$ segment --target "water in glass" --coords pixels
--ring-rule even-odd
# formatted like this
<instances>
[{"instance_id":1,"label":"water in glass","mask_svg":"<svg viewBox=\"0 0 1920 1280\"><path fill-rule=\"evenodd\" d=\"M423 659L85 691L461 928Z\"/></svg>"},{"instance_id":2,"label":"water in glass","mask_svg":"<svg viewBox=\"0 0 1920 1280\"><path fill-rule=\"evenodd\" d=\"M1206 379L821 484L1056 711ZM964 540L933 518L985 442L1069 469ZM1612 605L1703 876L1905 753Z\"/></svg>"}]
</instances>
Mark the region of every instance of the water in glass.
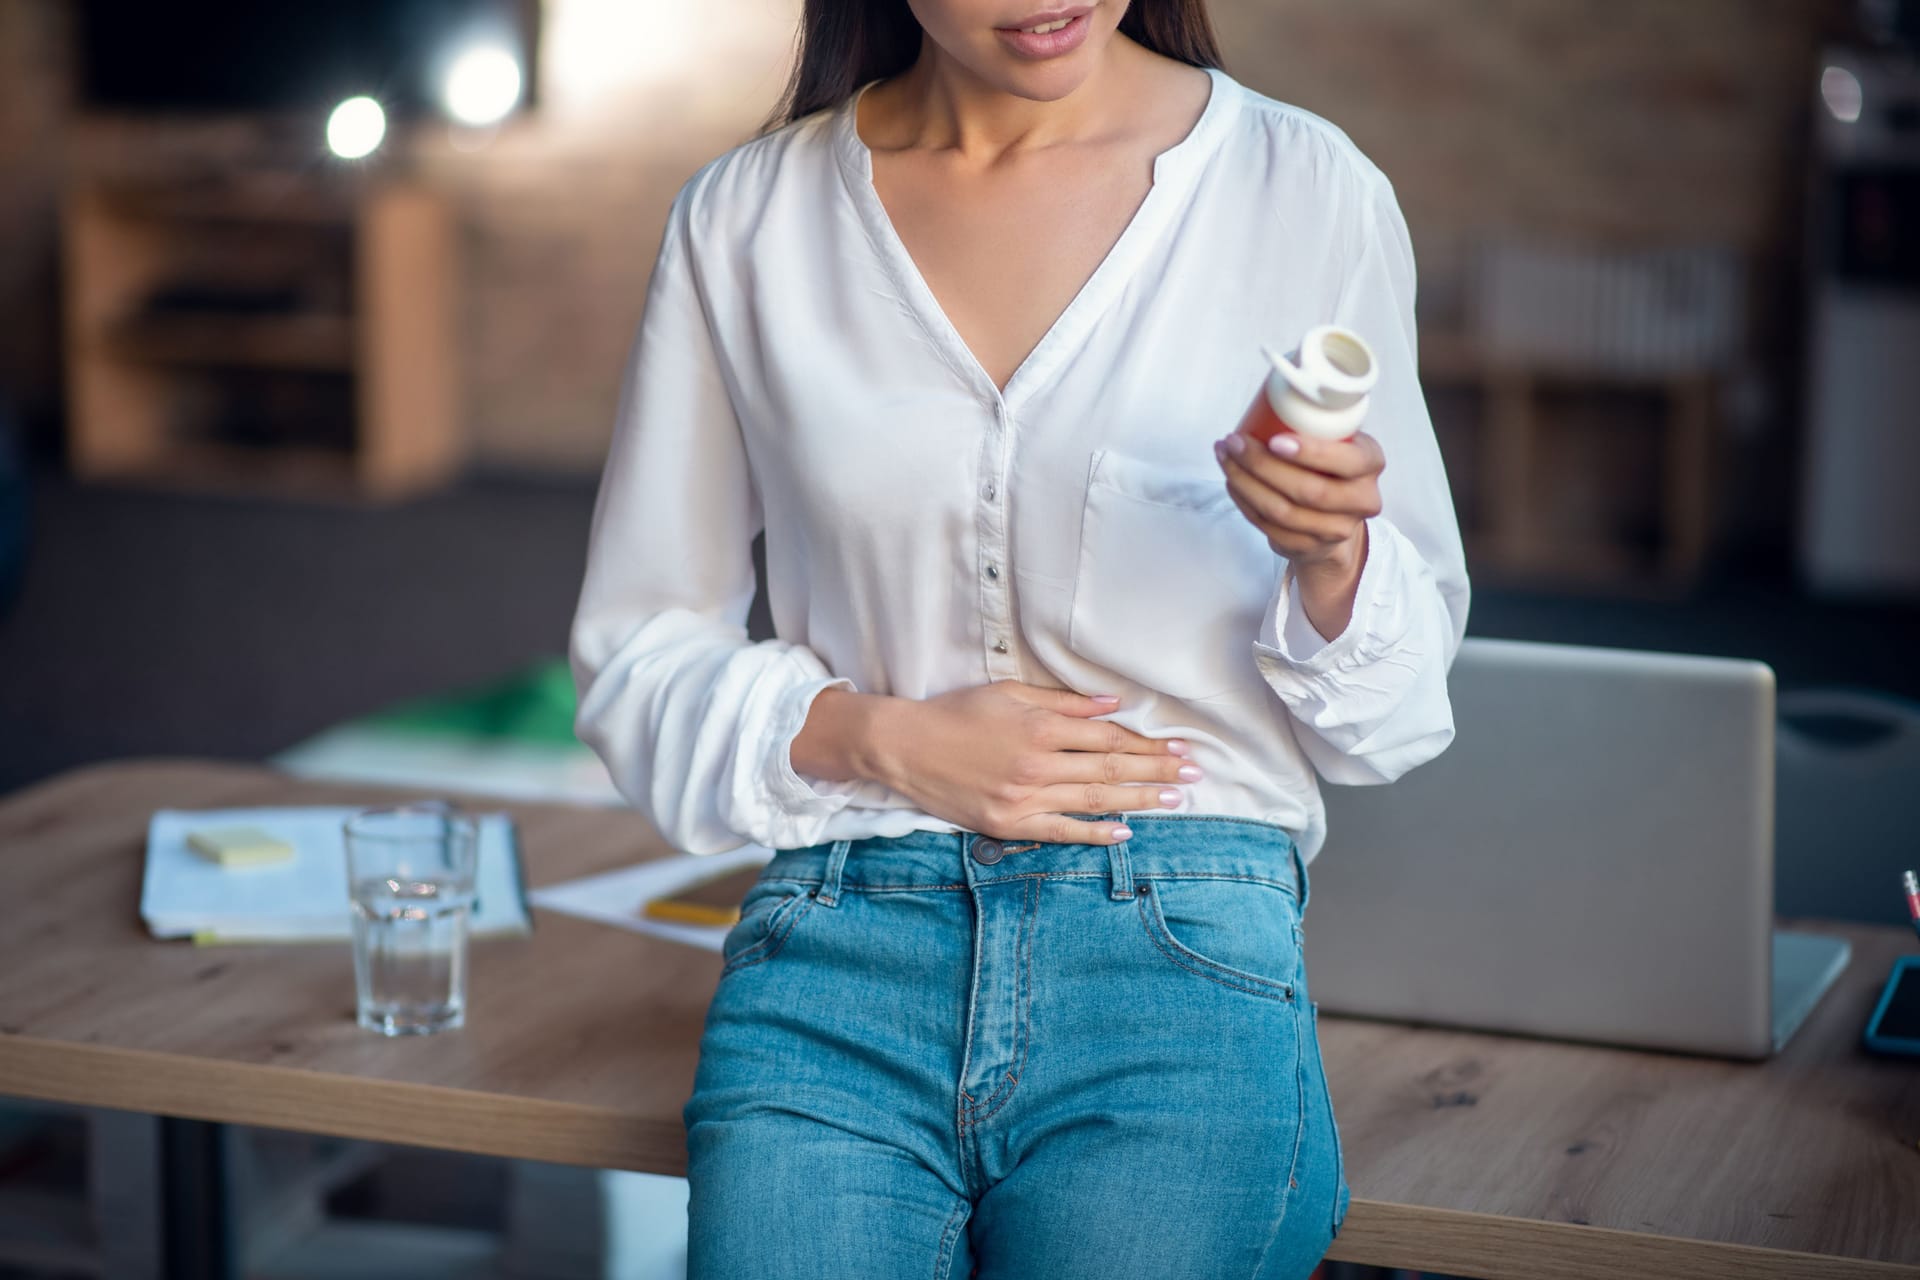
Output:
<instances>
[{"instance_id":1,"label":"water in glass","mask_svg":"<svg viewBox=\"0 0 1920 1280\"><path fill-rule=\"evenodd\" d=\"M464 1013L466 937L472 900L471 884L370 879L353 885L354 957L360 999L358 1017L361 1025L390 1034L433 1031L461 1025Z\"/></svg>"}]
</instances>

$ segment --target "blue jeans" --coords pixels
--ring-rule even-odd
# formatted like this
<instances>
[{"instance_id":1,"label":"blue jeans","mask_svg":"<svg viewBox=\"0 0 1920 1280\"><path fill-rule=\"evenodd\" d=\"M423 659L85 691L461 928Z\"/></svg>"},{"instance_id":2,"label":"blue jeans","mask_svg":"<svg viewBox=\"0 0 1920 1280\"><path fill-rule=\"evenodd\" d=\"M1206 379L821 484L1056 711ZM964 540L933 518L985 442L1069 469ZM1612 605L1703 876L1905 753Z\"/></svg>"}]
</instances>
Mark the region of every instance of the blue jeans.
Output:
<instances>
[{"instance_id":1,"label":"blue jeans","mask_svg":"<svg viewBox=\"0 0 1920 1280\"><path fill-rule=\"evenodd\" d=\"M995 841L979 835L924 832L778 851L747 895L723 948L723 974L705 1021L694 1091L683 1110L689 1154L689 1280L1077 1279L1125 1274L1164 1280L1275 1280L1308 1276L1339 1228L1349 1198L1302 963L1300 924L1308 896L1306 869L1288 832L1261 821L1203 815L1126 813L1134 838L1117 846Z\"/></svg>"}]
</instances>

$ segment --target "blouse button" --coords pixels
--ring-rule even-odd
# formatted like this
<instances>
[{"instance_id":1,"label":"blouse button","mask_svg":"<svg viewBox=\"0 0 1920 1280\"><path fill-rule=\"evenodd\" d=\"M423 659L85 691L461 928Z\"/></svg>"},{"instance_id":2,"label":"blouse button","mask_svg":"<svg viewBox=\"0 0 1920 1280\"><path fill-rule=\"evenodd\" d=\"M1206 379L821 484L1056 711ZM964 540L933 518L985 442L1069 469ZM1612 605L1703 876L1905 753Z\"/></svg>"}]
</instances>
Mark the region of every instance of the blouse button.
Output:
<instances>
[{"instance_id":1,"label":"blouse button","mask_svg":"<svg viewBox=\"0 0 1920 1280\"><path fill-rule=\"evenodd\" d=\"M997 580L999 576L999 572L997 566L993 564L988 564L985 571L987 577L991 580Z\"/></svg>"},{"instance_id":2,"label":"blouse button","mask_svg":"<svg viewBox=\"0 0 1920 1280\"><path fill-rule=\"evenodd\" d=\"M996 652L1003 654L1008 653L1008 646L1005 640L1001 639L996 641L993 647Z\"/></svg>"},{"instance_id":3,"label":"blouse button","mask_svg":"<svg viewBox=\"0 0 1920 1280\"><path fill-rule=\"evenodd\" d=\"M988 501L994 499L996 495L996 487L990 483L985 487L985 497Z\"/></svg>"}]
</instances>

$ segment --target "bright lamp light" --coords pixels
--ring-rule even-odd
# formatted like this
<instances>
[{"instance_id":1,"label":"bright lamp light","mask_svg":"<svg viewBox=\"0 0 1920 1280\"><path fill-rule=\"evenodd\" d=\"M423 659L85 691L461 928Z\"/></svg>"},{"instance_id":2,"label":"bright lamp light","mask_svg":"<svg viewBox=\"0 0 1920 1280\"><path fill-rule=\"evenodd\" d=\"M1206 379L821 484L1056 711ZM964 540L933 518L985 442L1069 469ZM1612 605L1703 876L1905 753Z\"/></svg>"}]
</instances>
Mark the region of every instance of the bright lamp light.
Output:
<instances>
[{"instance_id":1,"label":"bright lamp light","mask_svg":"<svg viewBox=\"0 0 1920 1280\"><path fill-rule=\"evenodd\" d=\"M1821 95L1830 114L1838 121L1850 124L1859 122L1864 106L1864 89L1858 77L1850 70L1837 66L1827 66L1821 78Z\"/></svg>"},{"instance_id":2,"label":"bright lamp light","mask_svg":"<svg viewBox=\"0 0 1920 1280\"><path fill-rule=\"evenodd\" d=\"M328 145L335 155L343 159L357 159L369 155L381 145L386 127L385 113L373 98L359 96L342 101L330 115L326 130Z\"/></svg>"},{"instance_id":3,"label":"bright lamp light","mask_svg":"<svg viewBox=\"0 0 1920 1280\"><path fill-rule=\"evenodd\" d=\"M475 127L493 124L504 118L519 101L522 85L522 71L517 59L503 48L480 45L464 52L450 65L443 88L443 102L450 115L460 123Z\"/></svg>"}]
</instances>

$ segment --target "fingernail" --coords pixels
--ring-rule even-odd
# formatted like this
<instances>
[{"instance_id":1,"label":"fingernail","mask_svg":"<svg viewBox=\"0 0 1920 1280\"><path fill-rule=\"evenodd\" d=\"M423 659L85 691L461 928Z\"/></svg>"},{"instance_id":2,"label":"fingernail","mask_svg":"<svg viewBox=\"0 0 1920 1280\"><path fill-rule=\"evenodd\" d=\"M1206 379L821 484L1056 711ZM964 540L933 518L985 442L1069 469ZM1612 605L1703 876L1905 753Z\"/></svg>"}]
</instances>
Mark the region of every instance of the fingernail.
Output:
<instances>
[{"instance_id":1,"label":"fingernail","mask_svg":"<svg viewBox=\"0 0 1920 1280\"><path fill-rule=\"evenodd\" d=\"M1111 832L1112 838L1115 842L1129 840L1132 834L1131 830L1125 826L1119 826L1112 828Z\"/></svg>"},{"instance_id":2,"label":"fingernail","mask_svg":"<svg viewBox=\"0 0 1920 1280\"><path fill-rule=\"evenodd\" d=\"M1186 782L1196 782L1202 780L1204 774L1198 766L1186 764L1179 768L1177 775L1180 780Z\"/></svg>"},{"instance_id":3,"label":"fingernail","mask_svg":"<svg viewBox=\"0 0 1920 1280\"><path fill-rule=\"evenodd\" d=\"M1226 448L1223 441L1217 440L1213 444L1213 451L1217 460L1224 460L1226 456Z\"/></svg>"},{"instance_id":4,"label":"fingernail","mask_svg":"<svg viewBox=\"0 0 1920 1280\"><path fill-rule=\"evenodd\" d=\"M1183 740L1177 739L1170 739L1167 743L1168 750L1173 754L1184 757L1189 754L1188 744Z\"/></svg>"},{"instance_id":5,"label":"fingernail","mask_svg":"<svg viewBox=\"0 0 1920 1280\"><path fill-rule=\"evenodd\" d=\"M1159 799L1161 806L1169 808L1176 808L1181 804L1182 794L1177 790L1169 788L1159 791Z\"/></svg>"},{"instance_id":6,"label":"fingernail","mask_svg":"<svg viewBox=\"0 0 1920 1280\"><path fill-rule=\"evenodd\" d=\"M1285 457L1294 457L1300 452L1300 441L1296 436L1285 433L1280 433L1273 436L1268 442L1270 450L1275 454Z\"/></svg>"},{"instance_id":7,"label":"fingernail","mask_svg":"<svg viewBox=\"0 0 1920 1280\"><path fill-rule=\"evenodd\" d=\"M1118 704L1120 700L1118 696L1114 695L1092 695L1091 700L1099 703L1110 704Z\"/></svg>"},{"instance_id":8,"label":"fingernail","mask_svg":"<svg viewBox=\"0 0 1920 1280\"><path fill-rule=\"evenodd\" d=\"M1243 454L1246 446L1246 440L1236 431L1225 438L1224 447L1231 453L1237 457Z\"/></svg>"}]
</instances>

